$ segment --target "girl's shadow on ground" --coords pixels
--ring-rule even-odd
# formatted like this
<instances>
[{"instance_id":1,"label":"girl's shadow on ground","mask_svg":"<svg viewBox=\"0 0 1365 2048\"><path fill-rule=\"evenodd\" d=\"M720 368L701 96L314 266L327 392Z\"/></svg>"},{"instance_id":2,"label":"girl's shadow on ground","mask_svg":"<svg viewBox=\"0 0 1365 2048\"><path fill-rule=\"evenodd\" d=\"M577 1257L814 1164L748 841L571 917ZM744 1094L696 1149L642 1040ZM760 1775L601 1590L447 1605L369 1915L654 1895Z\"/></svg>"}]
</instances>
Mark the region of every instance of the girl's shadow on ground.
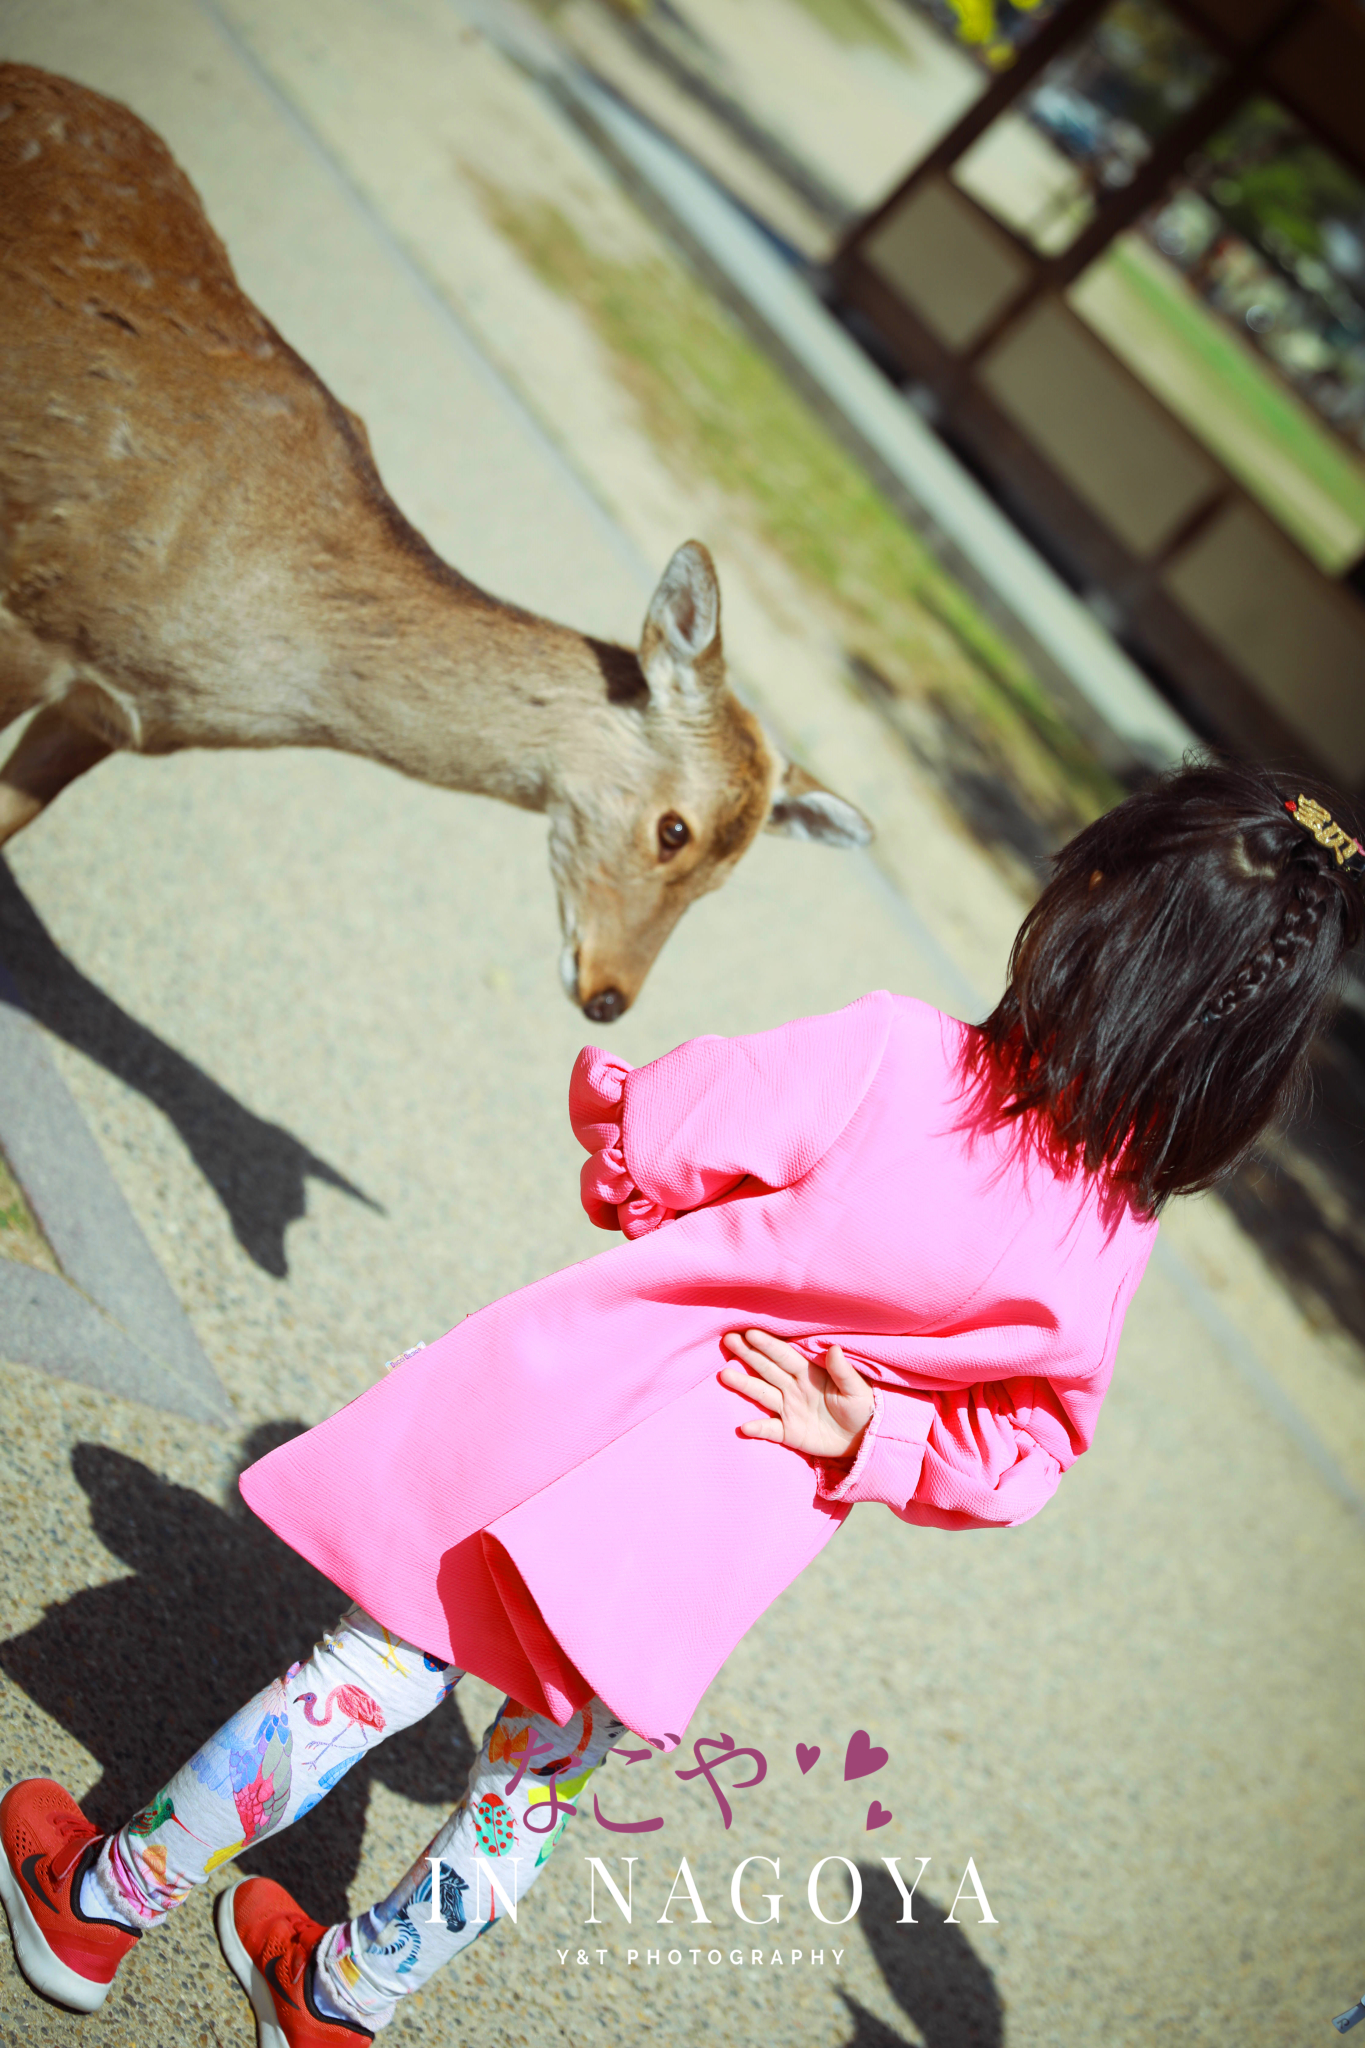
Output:
<instances>
[{"instance_id":1,"label":"girl's shadow on ground","mask_svg":"<svg viewBox=\"0 0 1365 2048\"><path fill-rule=\"evenodd\" d=\"M0 1669L98 1760L104 1773L81 1804L96 1825L109 1829L127 1820L232 1712L308 1650L349 1604L335 1586L284 1545L244 1507L231 1514L111 1448L82 1442L73 1451L73 1469L89 1500L93 1529L107 1549L131 1568L132 1576L87 1589L48 1609L38 1625L0 1645ZM453 1698L424 1721L371 1751L302 1824L240 1859L242 1870L273 1876L326 1924L348 1916L347 1890L358 1868L371 1777L415 1801L453 1805L463 1792L474 1749ZM299 1424L278 1424L256 1431L245 1447L244 1466L299 1432Z\"/></svg>"},{"instance_id":2,"label":"girl's shadow on ground","mask_svg":"<svg viewBox=\"0 0 1365 2048\"><path fill-rule=\"evenodd\" d=\"M269 1532L242 1504L230 1513L109 1447L82 1442L72 1451L73 1469L89 1500L92 1525L104 1547L130 1568L130 1574L51 1606L36 1626L0 1645L0 1669L99 1761L103 1774L81 1803L95 1825L109 1829L127 1820L233 1711L307 1650L346 1608L345 1595ZM450 1807L462 1795L474 1749L454 1698L421 1723L371 1751L302 1823L242 1858L239 1868L277 1878L324 1924L349 1915L348 1889L358 1869L371 1779L416 1801ZM915 1927L900 1925L901 1900L883 1867L865 1864L860 1924L890 1992L930 2048L1002 2048L1004 2020L994 1982L962 1927L946 1925L946 1911L917 1890ZM845 1993L841 1993L856 2030L847 2048L907 2048L902 2036ZM300 1432L301 1425L282 1422L255 1431L244 1447L244 1465ZM21 1762L25 1771L44 1767L36 1756Z\"/></svg>"}]
</instances>

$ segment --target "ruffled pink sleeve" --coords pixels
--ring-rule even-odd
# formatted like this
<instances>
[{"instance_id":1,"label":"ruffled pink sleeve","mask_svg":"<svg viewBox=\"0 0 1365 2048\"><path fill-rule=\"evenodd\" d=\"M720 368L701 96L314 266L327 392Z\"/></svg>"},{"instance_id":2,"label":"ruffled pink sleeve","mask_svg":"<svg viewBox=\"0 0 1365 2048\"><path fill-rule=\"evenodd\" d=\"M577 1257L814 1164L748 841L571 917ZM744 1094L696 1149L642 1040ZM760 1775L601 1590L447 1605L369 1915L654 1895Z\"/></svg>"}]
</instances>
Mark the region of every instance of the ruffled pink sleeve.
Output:
<instances>
[{"instance_id":1,"label":"ruffled pink sleeve","mask_svg":"<svg viewBox=\"0 0 1365 2048\"><path fill-rule=\"evenodd\" d=\"M628 1238L641 1237L678 1213L637 1190L626 1165L621 1127L622 1100L626 1076L633 1071L630 1064L597 1047L587 1047L579 1054L570 1078L569 1115L576 1137L590 1154L580 1172L581 1203L592 1222L602 1229L622 1230Z\"/></svg>"},{"instance_id":2,"label":"ruffled pink sleeve","mask_svg":"<svg viewBox=\"0 0 1365 2048\"><path fill-rule=\"evenodd\" d=\"M570 1085L570 1117L579 1140L591 1154L581 1179L583 1205L594 1222L636 1238L681 1214L703 1207L750 1179L770 1189L791 1186L816 1164L844 1130L861 1102L881 1059L890 1028L894 999L880 991L830 1015L799 1020L766 1032L728 1038L703 1035L638 1069L598 1048L585 1048L575 1064Z\"/></svg>"}]
</instances>

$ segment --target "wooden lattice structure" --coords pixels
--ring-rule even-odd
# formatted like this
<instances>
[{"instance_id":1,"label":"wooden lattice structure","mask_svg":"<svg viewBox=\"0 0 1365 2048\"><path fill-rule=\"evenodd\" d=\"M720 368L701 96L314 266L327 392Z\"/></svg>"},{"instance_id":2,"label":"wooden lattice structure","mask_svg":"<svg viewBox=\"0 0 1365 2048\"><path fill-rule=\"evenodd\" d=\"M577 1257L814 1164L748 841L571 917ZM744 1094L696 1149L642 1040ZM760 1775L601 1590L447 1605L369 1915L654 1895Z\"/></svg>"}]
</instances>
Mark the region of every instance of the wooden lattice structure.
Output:
<instances>
[{"instance_id":1,"label":"wooden lattice structure","mask_svg":"<svg viewBox=\"0 0 1365 2048\"><path fill-rule=\"evenodd\" d=\"M1246 753L1315 760L1350 788L1365 788L1365 610L1358 574L1327 575L1066 301L1067 290L1110 244L1162 200L1196 152L1252 97L1272 98L1357 174L1365 178L1365 7L1360 0L1164 0L1213 54L1209 84L1157 139L1128 182L1099 194L1092 216L1064 249L1048 255L1011 230L952 179L958 160L1093 26L1107 0L1067 0L884 202L846 237L829 271L831 300L885 358L1025 528L1201 727Z\"/></svg>"}]
</instances>

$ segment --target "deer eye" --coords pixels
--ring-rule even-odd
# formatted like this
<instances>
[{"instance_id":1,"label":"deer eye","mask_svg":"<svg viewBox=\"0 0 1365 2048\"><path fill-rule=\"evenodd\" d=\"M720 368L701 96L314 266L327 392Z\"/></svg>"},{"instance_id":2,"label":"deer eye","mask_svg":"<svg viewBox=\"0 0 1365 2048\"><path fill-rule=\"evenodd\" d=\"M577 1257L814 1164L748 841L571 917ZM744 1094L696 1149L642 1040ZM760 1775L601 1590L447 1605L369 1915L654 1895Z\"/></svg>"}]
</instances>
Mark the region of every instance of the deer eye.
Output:
<instances>
[{"instance_id":1,"label":"deer eye","mask_svg":"<svg viewBox=\"0 0 1365 2048\"><path fill-rule=\"evenodd\" d=\"M689 826L678 813L670 811L660 818L657 829L657 836L662 858L668 859L688 844L692 836Z\"/></svg>"}]
</instances>

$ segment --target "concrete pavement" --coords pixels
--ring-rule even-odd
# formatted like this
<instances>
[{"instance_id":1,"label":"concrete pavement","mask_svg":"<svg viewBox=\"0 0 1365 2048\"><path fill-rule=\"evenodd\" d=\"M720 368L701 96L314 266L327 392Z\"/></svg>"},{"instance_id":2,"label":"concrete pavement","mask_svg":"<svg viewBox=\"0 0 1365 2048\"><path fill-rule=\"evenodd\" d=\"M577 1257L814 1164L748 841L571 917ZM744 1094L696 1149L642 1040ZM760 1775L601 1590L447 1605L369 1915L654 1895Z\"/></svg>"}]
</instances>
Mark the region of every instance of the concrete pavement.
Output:
<instances>
[{"instance_id":1,"label":"concrete pavement","mask_svg":"<svg viewBox=\"0 0 1365 2048\"><path fill-rule=\"evenodd\" d=\"M663 1814L665 1828L624 1844L581 1815L523 1913L406 2012L398 2036L416 2043L669 2042L987 2044L1311 2041L1360 1990L1359 1922L1350 1878L1360 1829L1363 1531L1160 1269L1136 1302L1099 1441L1039 1521L1003 1535L937 1536L866 1509L751 1635L708 1694L687 1739L727 1729L769 1764L725 1831L711 1794L660 1762L603 1774L608 1814ZM574 1202L578 1154L563 1116L564 1079L585 1027L559 994L543 823L322 754L115 760L75 788L12 849L17 888L80 978L76 1026L50 1050L239 1414L223 1433L6 1365L0 1755L10 1776L51 1769L112 1822L331 1617L334 1598L233 1504L237 1466L370 1383L382 1361L496 1295L600 1245ZM226 17L179 1L9 3L0 22L4 53L68 71L133 103L167 138L196 182L250 292L369 425L382 470L406 511L459 567L509 596L623 638L634 634L649 578L643 552L602 509L613 483L559 452L574 441L555 392L553 438L470 341L468 308L442 286L442 232L474 235L466 186L436 184L440 138L400 102L384 139L394 181L370 179L363 123L346 153L331 78L369 68L393 94L409 47L435 105L474 75L529 156L552 116L449 8L242 6ZM820 769L884 792L892 877L924 851L902 894L866 862L764 840L725 892L690 912L612 1044L639 1061L700 1030L749 1030L886 985L956 1007L1002 965L1009 897L901 775L882 738L805 679L789 705ZM467 1683L446 1721L391 1746L262 1859L326 1919L391 1884L457 1792L464 1730L481 1728L489 1690ZM135 1955L103 2016L81 2023L42 2008L0 1967L0 2041L246 2044L251 2022L197 1904ZM1323 1422L1352 1483L1365 1464L1359 1396L1229 1226L1206 1210L1171 1225L1296 1414ZM730 1911L730 1872L746 1854L780 1861L782 1965ZM583 1855L639 1853L637 1928L589 1926ZM864 1908L842 1931L811 1918L805 1879L825 1855L866 1867ZM657 1919L684 1854L716 1930ZM844 1782L838 1763L855 1727L890 1751L876 1782ZM926 1869L907 1928L881 1856ZM762 685L760 609L744 598L737 637ZM970 1856L994 1923L970 1899L944 1922ZM522 394L535 397L536 337L526 339ZM824 1762L803 1777L795 1743L819 1743ZM824 1912L840 1914L838 1866L825 1872ZM867 1832L870 1790L894 1818ZM642 532L676 504L658 488Z\"/></svg>"}]
</instances>

